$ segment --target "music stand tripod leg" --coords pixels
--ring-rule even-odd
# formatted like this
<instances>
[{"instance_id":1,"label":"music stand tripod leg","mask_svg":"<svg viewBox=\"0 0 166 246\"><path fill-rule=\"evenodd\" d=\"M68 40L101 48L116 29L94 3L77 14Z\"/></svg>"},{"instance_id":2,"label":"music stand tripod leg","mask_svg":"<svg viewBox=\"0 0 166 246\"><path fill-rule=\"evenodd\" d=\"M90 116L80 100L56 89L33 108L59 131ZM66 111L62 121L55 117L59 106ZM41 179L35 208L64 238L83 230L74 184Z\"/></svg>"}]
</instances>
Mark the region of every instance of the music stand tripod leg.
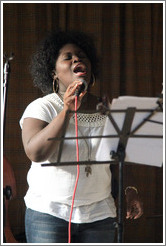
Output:
<instances>
[{"instance_id":1,"label":"music stand tripod leg","mask_svg":"<svg viewBox=\"0 0 166 246\"><path fill-rule=\"evenodd\" d=\"M134 117L136 109L137 108L132 107L126 109L126 113L122 129L119 136L119 141L118 145L117 152L111 151L111 154L113 160L114 158L117 162L118 160L119 168L119 174L118 172L119 177L118 196L118 226L117 241L118 243L122 243L123 241L123 173L125 156L125 152L128 140L129 136L130 138L130 133L132 124Z\"/></svg>"},{"instance_id":2,"label":"music stand tripod leg","mask_svg":"<svg viewBox=\"0 0 166 246\"><path fill-rule=\"evenodd\" d=\"M119 148L118 152L111 151L111 157L117 161L118 161L118 176L119 180L118 191L118 210L117 227L117 241L118 243L122 243L123 241L123 175L124 165L125 153L125 149L123 148Z\"/></svg>"}]
</instances>

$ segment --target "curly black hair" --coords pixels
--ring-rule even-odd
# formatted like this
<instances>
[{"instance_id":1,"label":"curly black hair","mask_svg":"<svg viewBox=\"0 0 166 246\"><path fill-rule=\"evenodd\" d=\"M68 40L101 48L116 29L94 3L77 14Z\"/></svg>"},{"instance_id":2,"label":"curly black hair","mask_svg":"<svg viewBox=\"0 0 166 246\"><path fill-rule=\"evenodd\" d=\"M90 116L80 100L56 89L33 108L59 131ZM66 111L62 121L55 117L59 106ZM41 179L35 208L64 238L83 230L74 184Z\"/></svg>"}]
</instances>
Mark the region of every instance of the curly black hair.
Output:
<instances>
[{"instance_id":1,"label":"curly black hair","mask_svg":"<svg viewBox=\"0 0 166 246\"><path fill-rule=\"evenodd\" d=\"M54 31L50 33L49 33L47 37L40 43L38 48L35 54L33 55L30 66L30 72L32 76L33 80L34 86L38 87L43 93L48 94L53 92L52 90L52 86L53 80L52 73L55 67L55 64L59 54L59 50L66 44L71 43L76 45L84 51L91 62L92 72L96 78L98 71L98 61L96 49L93 41L92 37L82 32L76 31Z\"/></svg>"}]
</instances>

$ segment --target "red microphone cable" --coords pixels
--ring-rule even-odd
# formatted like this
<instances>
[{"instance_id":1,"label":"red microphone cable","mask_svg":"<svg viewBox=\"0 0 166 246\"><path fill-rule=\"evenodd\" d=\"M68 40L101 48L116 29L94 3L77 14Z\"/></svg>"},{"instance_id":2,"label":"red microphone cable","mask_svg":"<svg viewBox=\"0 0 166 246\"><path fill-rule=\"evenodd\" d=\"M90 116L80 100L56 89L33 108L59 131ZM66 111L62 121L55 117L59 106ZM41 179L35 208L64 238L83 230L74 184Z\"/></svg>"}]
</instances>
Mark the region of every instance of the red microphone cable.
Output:
<instances>
[{"instance_id":1,"label":"red microphone cable","mask_svg":"<svg viewBox=\"0 0 166 246\"><path fill-rule=\"evenodd\" d=\"M69 221L68 228L68 243L71 243L71 222L73 209L75 196L78 182L79 176L79 164L77 164L77 172L76 180L73 194L71 208ZM78 135L78 130L77 115L77 99L78 99L76 95L75 98L75 127L76 143L76 149L77 163L79 162L79 153L78 138L77 139Z\"/></svg>"}]
</instances>

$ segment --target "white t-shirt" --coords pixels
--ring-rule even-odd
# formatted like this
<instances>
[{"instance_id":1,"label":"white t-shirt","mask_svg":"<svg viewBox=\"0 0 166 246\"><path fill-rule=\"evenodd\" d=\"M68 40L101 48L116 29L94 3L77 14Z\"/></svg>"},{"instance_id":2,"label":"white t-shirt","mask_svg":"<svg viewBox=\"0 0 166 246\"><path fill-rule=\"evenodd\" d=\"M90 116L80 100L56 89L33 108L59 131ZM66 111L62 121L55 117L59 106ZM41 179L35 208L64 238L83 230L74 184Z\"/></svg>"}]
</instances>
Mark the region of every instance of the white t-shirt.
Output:
<instances>
[{"instance_id":1,"label":"white t-shirt","mask_svg":"<svg viewBox=\"0 0 166 246\"><path fill-rule=\"evenodd\" d=\"M76 165L64 166L56 166L42 167L43 162L39 163L32 162L31 167L28 173L27 178L29 188L25 197L25 202L27 207L37 211L47 213L58 217L68 221L77 172ZM87 176L85 171L86 165L80 165L80 173L75 197L74 202L74 206L72 218L72 222L79 223L84 223L91 222L109 217L116 217L116 210L114 201L111 195L111 174L109 164L94 165L91 165L92 172ZM38 99L29 104L24 113L20 121L21 129L23 124L23 120L28 117L39 119L49 123L52 121L63 108L63 102L56 93L54 93ZM97 113L91 114L82 114L78 113L78 136L89 136L102 135L103 130L105 123L106 117ZM79 161L95 160L96 152L100 142L100 138L79 139ZM62 156L60 161L65 162L76 161L76 144L74 139L64 141ZM75 137L75 121L73 116L70 121L66 131L65 137ZM45 163L57 162L58 148L56 148L54 153Z\"/></svg>"}]
</instances>

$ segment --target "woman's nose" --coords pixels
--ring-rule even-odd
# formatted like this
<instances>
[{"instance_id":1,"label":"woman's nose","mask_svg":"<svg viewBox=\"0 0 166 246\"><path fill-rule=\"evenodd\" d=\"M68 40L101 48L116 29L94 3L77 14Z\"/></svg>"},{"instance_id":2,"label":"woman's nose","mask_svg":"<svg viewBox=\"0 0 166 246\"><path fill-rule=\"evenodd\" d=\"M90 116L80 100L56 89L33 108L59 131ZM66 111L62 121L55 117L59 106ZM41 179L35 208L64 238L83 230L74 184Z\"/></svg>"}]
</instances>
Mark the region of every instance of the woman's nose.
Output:
<instances>
[{"instance_id":1,"label":"woman's nose","mask_svg":"<svg viewBox=\"0 0 166 246\"><path fill-rule=\"evenodd\" d=\"M73 57L73 63L81 61L80 57L76 55Z\"/></svg>"}]
</instances>

